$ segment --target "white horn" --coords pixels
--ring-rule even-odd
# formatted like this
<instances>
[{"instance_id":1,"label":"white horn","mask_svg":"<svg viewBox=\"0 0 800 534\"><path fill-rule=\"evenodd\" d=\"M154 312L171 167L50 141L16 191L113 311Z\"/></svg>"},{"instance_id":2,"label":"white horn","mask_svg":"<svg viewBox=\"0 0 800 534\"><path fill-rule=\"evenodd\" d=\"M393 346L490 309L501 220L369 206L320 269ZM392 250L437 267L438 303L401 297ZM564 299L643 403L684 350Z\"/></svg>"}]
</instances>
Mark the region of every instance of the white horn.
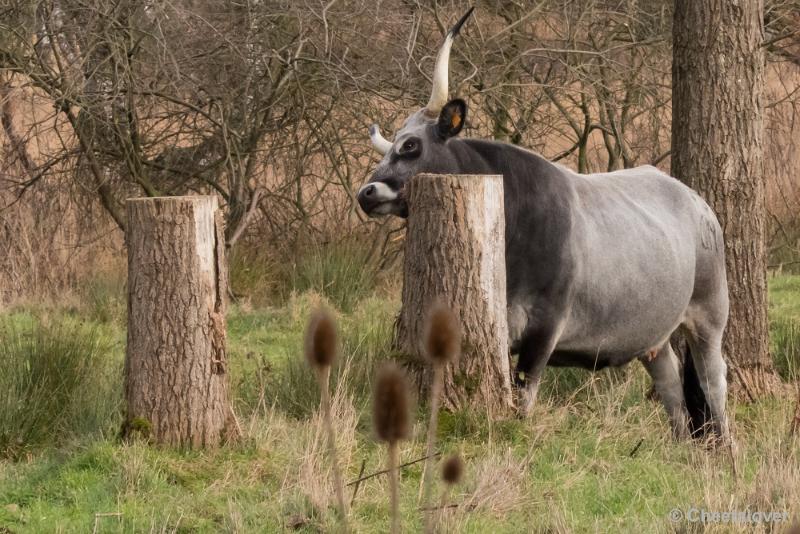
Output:
<instances>
[{"instance_id":1,"label":"white horn","mask_svg":"<svg viewBox=\"0 0 800 534\"><path fill-rule=\"evenodd\" d=\"M437 116L446 103L448 98L448 81L449 59L451 47L455 37L457 36L461 28L473 11L475 7L471 7L468 11L453 27L447 34L444 43L440 49L436 60L433 75L433 84L431 96L425 108L427 114L433 116Z\"/></svg>"},{"instance_id":2,"label":"white horn","mask_svg":"<svg viewBox=\"0 0 800 534\"><path fill-rule=\"evenodd\" d=\"M374 147L380 154L384 155L390 151L393 145L393 144L382 136L377 125L373 124L369 129L370 138Z\"/></svg>"}]
</instances>

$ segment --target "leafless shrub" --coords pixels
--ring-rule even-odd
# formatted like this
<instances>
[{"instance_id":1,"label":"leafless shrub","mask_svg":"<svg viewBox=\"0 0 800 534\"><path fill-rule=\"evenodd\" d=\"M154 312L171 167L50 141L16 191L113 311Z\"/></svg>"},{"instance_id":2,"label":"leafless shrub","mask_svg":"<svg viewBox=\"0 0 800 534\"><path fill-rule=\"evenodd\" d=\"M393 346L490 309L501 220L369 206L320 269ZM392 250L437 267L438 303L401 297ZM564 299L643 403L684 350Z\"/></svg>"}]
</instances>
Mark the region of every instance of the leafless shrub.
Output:
<instances>
[{"instance_id":1,"label":"leafless shrub","mask_svg":"<svg viewBox=\"0 0 800 534\"><path fill-rule=\"evenodd\" d=\"M219 5L186 0L164 3L38 0L9 4L0 23L0 101L4 162L0 169L2 221L9 235L24 227L39 250L61 246L35 237L44 218L71 234L104 238L110 225L125 229L124 199L134 195L218 194L225 209L229 245L245 242L283 258L346 233L370 236L378 263L391 263L402 247L402 225L390 220L366 220L356 207L355 193L375 162L365 130L373 120L391 126L427 99L429 68L448 23L467 8L468 1L375 3L362 0L295 2L282 1ZM659 0L633 2L548 0L534 3L502 2L481 4L451 59L453 93L468 99L471 109L466 135L487 136L520 144L587 172L649 163L669 167L671 3ZM771 220L770 248L783 266L795 261L800 233L796 114L800 96L800 39L796 33L798 0L765 1L765 45L768 50L767 182ZM25 196L38 208L36 225L10 205ZM20 271L27 262L24 242L10 248ZM36 264L58 265L39 253ZM43 207L35 193L43 192L48 200ZM83 240L71 239L68 246L84 246ZM66 203L73 215L62 219ZM57 268L44 277L56 279Z\"/></svg>"}]
</instances>

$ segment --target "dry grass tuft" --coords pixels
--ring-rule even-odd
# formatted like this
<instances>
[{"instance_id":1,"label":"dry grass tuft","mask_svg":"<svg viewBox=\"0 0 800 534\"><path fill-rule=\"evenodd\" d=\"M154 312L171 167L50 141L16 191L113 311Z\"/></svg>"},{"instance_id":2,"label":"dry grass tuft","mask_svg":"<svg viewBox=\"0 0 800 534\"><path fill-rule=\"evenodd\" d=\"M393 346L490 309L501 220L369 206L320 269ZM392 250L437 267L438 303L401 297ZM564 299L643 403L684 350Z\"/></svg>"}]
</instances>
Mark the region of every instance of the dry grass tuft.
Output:
<instances>
[{"instance_id":1,"label":"dry grass tuft","mask_svg":"<svg viewBox=\"0 0 800 534\"><path fill-rule=\"evenodd\" d=\"M377 374L373 404L373 419L376 435L380 441L387 443L388 453L388 466L390 485L391 523L391 533L397 534L400 530L399 489L399 442L409 437L411 429L409 391L406 377L397 365L391 362L387 362L381 366Z\"/></svg>"},{"instance_id":2,"label":"dry grass tuft","mask_svg":"<svg viewBox=\"0 0 800 534\"><path fill-rule=\"evenodd\" d=\"M790 402L782 402L779 411L771 413L764 407L757 408L761 413L758 418L763 424L738 428L739 432L748 437L739 441L736 453L738 464L745 465L748 459L759 459L742 478L732 479L726 455L699 449L694 451L695 466L702 474L702 501L696 505L711 511L792 512L800 501L800 452L787 438L785 423L792 419L794 407ZM758 524L739 524L752 532L776 532L785 529L789 525L778 523L763 522ZM729 532L731 525L709 525L708 532ZM730 406L732 412L736 407Z\"/></svg>"},{"instance_id":3,"label":"dry grass tuft","mask_svg":"<svg viewBox=\"0 0 800 534\"><path fill-rule=\"evenodd\" d=\"M521 506L526 500L525 482L526 470L521 468L519 459L509 450L501 454L488 454L477 463L474 474L470 481L471 487L466 494L462 505L458 508L465 513L475 510L483 511L499 517Z\"/></svg>"},{"instance_id":4,"label":"dry grass tuft","mask_svg":"<svg viewBox=\"0 0 800 534\"><path fill-rule=\"evenodd\" d=\"M441 532L469 532L468 524L475 515L488 514L500 519L510 512L526 505L529 500L525 486L526 470L521 468L519 459L510 449L500 453L490 450L480 458L466 481L467 490L460 495L454 494L452 499L459 504L450 504L449 486L443 493L438 512L437 529Z\"/></svg>"},{"instance_id":5,"label":"dry grass tuft","mask_svg":"<svg viewBox=\"0 0 800 534\"><path fill-rule=\"evenodd\" d=\"M325 416L321 413L315 413L309 421L295 421L273 414L269 429L265 430L276 449L287 449L286 444L292 442L292 447L288 449L289 456L280 463L286 467L281 476L283 481L279 500L292 503L292 496L300 496L311 508L298 511L308 516L322 515L321 511L327 510L335 502L336 486L335 474L332 464L327 458L329 451L327 443L327 434L322 423ZM341 465L348 466L357 447L358 411L343 386L335 388L331 401L331 415L332 423L336 430L337 446L337 456Z\"/></svg>"}]
</instances>

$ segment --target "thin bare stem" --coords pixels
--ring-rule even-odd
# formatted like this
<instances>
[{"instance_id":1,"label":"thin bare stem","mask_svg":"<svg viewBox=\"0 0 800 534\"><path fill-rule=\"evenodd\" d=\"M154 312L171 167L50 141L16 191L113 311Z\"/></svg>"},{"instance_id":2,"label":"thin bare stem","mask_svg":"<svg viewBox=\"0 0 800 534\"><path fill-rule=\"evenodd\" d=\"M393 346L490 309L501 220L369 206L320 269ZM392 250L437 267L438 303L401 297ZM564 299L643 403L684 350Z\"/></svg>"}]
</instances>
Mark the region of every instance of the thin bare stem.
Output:
<instances>
[{"instance_id":1,"label":"thin bare stem","mask_svg":"<svg viewBox=\"0 0 800 534\"><path fill-rule=\"evenodd\" d=\"M443 385L443 365L440 363L435 363L433 367L434 373L430 396L430 408L431 412L429 420L426 449L426 459L423 470L422 485L422 508L429 508L432 493L433 479L432 453L435 447L436 433L438 425L438 415L441 393ZM424 518L425 532L429 533L433 532L432 518L430 513L424 513Z\"/></svg>"},{"instance_id":2,"label":"thin bare stem","mask_svg":"<svg viewBox=\"0 0 800 534\"><path fill-rule=\"evenodd\" d=\"M363 459L362 462L357 481L354 488L352 496L350 502L350 506L352 506L354 502L360 487L360 483L364 474L366 466L366 459Z\"/></svg>"},{"instance_id":3,"label":"thin bare stem","mask_svg":"<svg viewBox=\"0 0 800 534\"><path fill-rule=\"evenodd\" d=\"M391 534L399 534L400 530L399 492L399 470L398 466L399 462L399 441L396 440L389 443L388 448L388 465L390 481L391 524Z\"/></svg>"},{"instance_id":4,"label":"thin bare stem","mask_svg":"<svg viewBox=\"0 0 800 534\"><path fill-rule=\"evenodd\" d=\"M321 389L321 400L324 422L326 430L330 459L334 476L335 491L340 515L344 532L349 532L347 517L347 507L344 495L344 486L337 454L334 428L332 422L329 383L330 367L326 366L317 373Z\"/></svg>"},{"instance_id":5,"label":"thin bare stem","mask_svg":"<svg viewBox=\"0 0 800 534\"><path fill-rule=\"evenodd\" d=\"M356 485L366 480L382 475L390 473L388 469L383 469L367 475L361 476L357 479L347 483L347 486ZM399 465L399 470L409 466L425 461L428 457L426 456L403 463L404 464ZM441 456L441 452L437 452L432 456L437 457Z\"/></svg>"},{"instance_id":6,"label":"thin bare stem","mask_svg":"<svg viewBox=\"0 0 800 534\"><path fill-rule=\"evenodd\" d=\"M445 484L441 494L438 509L434 510L430 509L422 512L429 515L434 514L435 520L433 527L434 529L438 529L444 519L444 515L446 511L450 506L449 503L452 490L450 484ZM435 530L432 530L433 533Z\"/></svg>"}]
</instances>

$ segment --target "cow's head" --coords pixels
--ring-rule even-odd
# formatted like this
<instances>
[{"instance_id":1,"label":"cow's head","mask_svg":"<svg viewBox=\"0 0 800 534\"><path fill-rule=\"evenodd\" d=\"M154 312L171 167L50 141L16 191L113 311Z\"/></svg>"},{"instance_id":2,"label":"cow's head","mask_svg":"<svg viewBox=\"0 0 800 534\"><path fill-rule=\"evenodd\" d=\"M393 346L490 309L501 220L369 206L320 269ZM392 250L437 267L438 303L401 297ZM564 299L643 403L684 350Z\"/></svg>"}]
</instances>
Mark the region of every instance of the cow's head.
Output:
<instances>
[{"instance_id":1,"label":"cow's head","mask_svg":"<svg viewBox=\"0 0 800 534\"><path fill-rule=\"evenodd\" d=\"M472 7L448 33L436 59L431 97L425 107L410 116L395 134L393 142L383 138L376 124L370 127L369 132L373 145L384 157L368 182L359 191L357 198L363 211L369 216L393 214L404 218L409 214L404 192L405 184L417 173L455 173L459 168L455 155L447 147L447 141L459 133L466 118L466 103L460 99L448 101L448 69L450 50L454 39L473 10Z\"/></svg>"}]
</instances>

